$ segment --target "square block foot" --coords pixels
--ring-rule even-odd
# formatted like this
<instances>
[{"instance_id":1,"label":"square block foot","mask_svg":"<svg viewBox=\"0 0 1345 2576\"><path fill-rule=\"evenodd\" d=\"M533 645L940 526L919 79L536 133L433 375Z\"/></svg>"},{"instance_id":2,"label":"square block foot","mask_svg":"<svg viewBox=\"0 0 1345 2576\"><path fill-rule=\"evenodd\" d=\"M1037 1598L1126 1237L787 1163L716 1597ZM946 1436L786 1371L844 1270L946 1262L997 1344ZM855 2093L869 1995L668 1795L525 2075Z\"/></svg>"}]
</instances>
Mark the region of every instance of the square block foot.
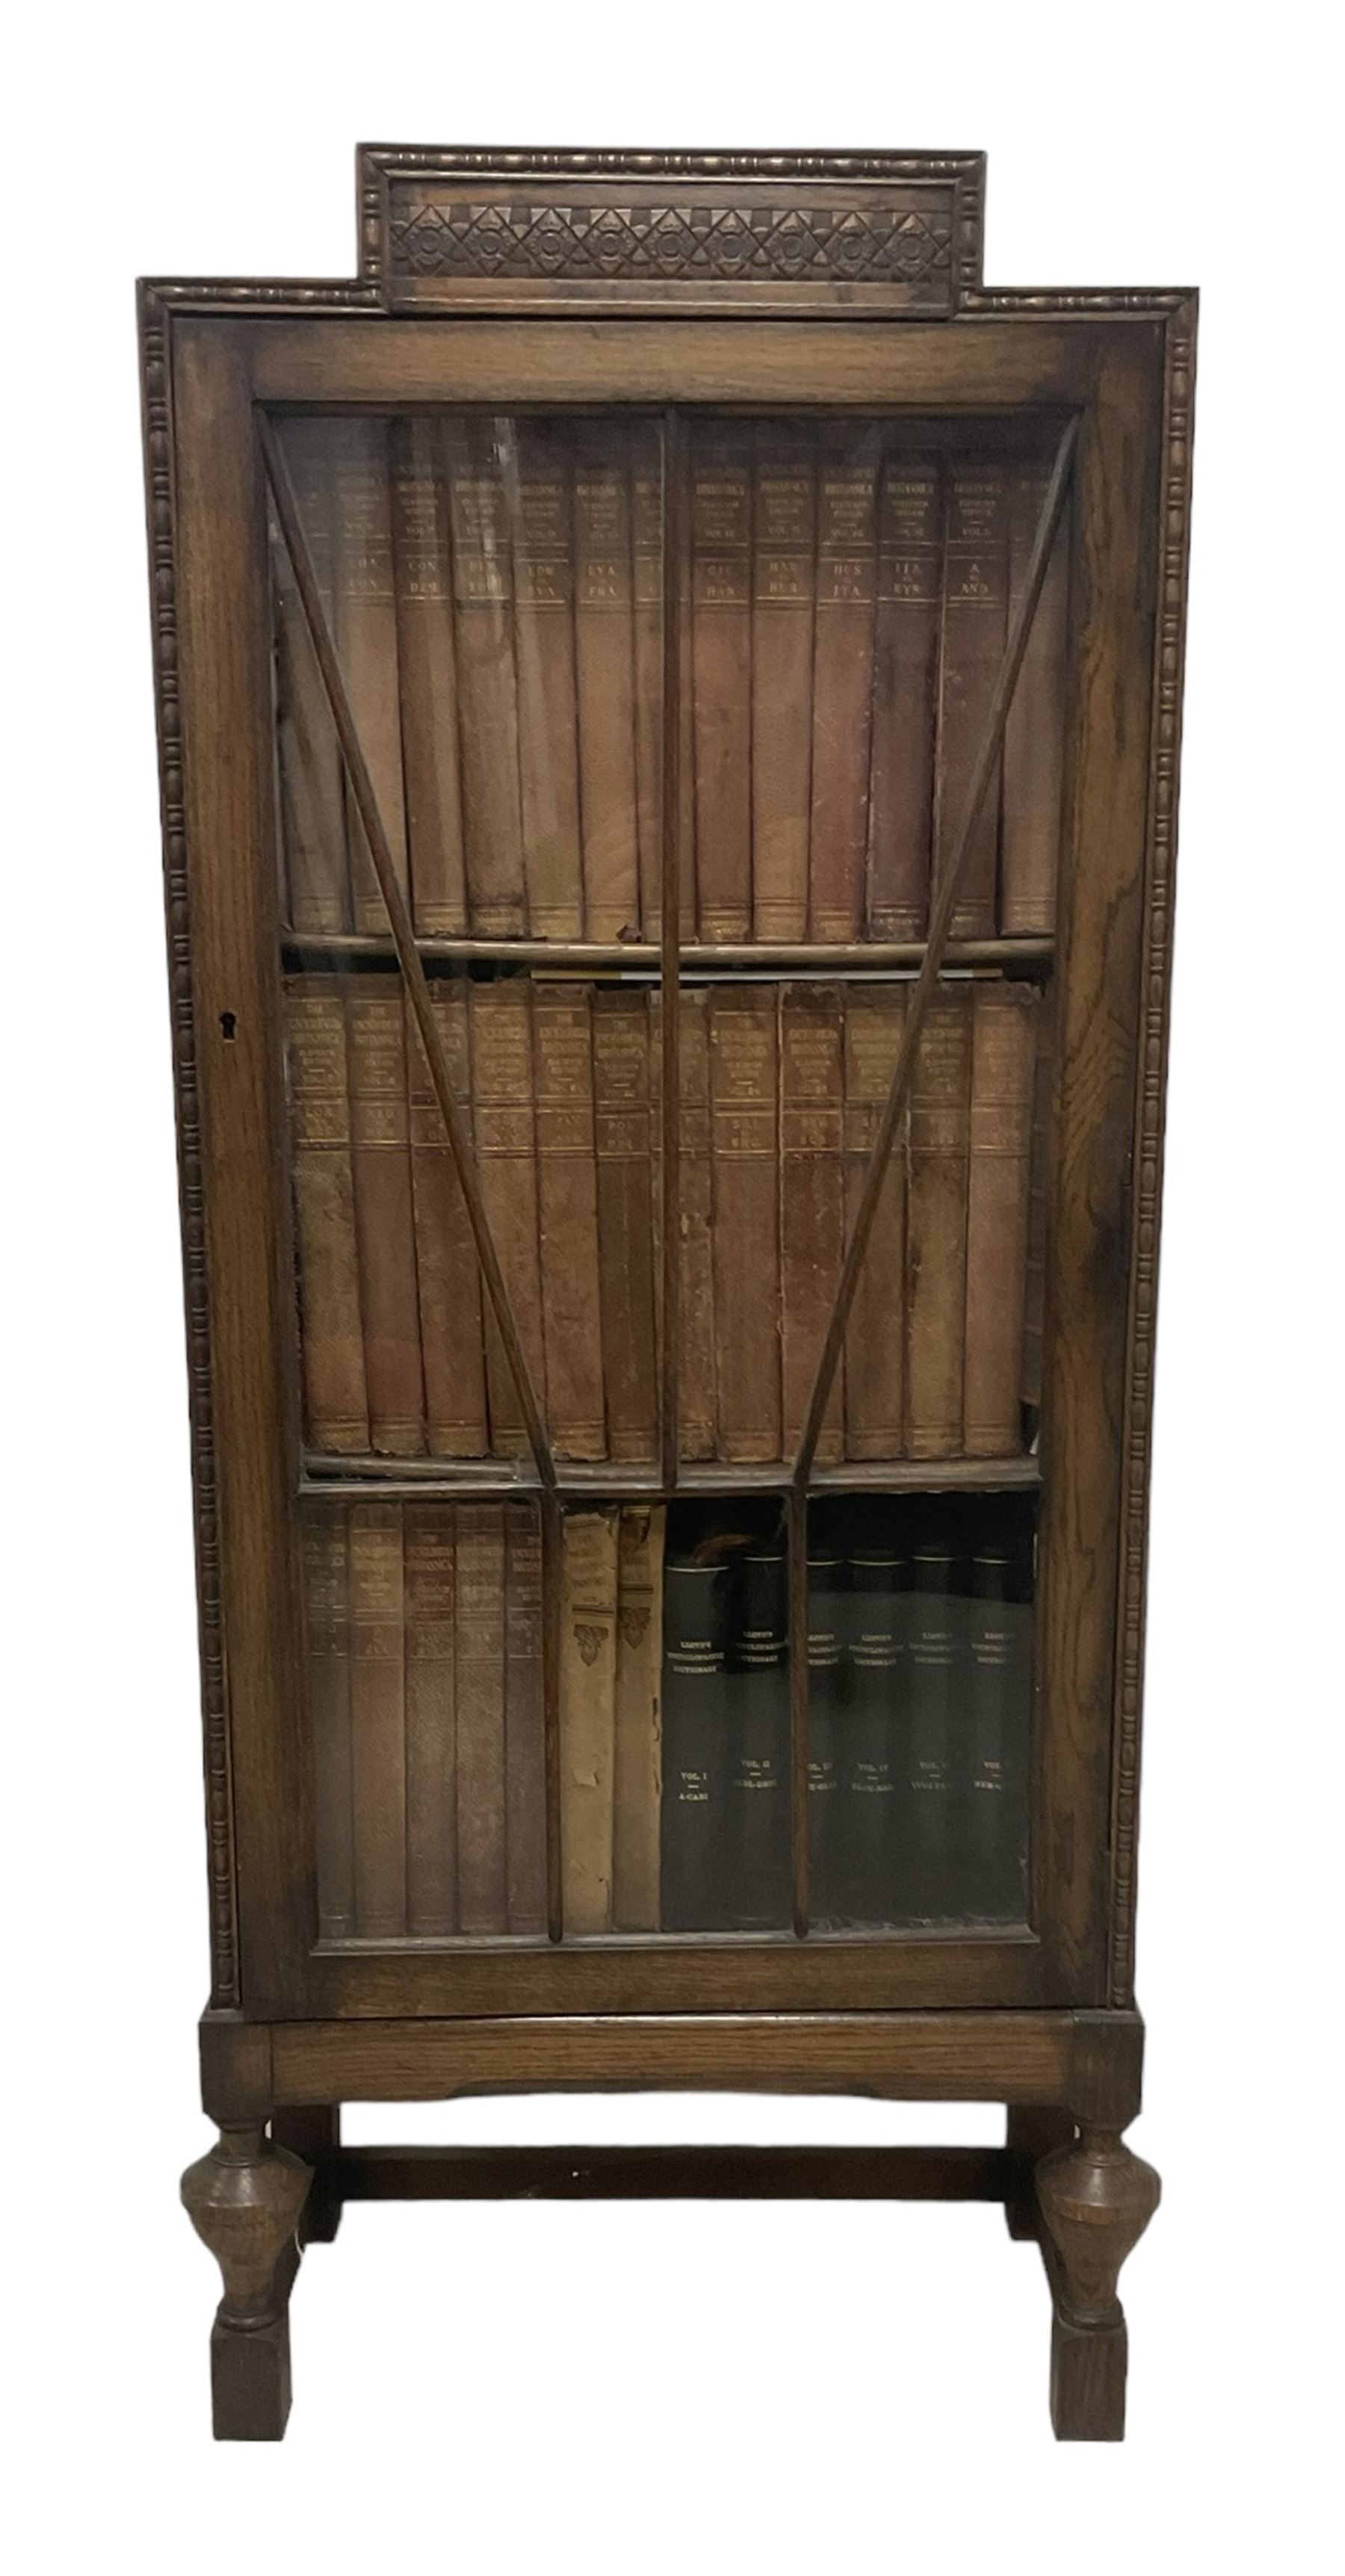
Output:
<instances>
[{"instance_id":1,"label":"square block foot","mask_svg":"<svg viewBox=\"0 0 1345 2576\"><path fill-rule=\"evenodd\" d=\"M214 2439L280 2441L292 2405L288 2313L284 2313L270 2325L244 2332L217 2319L210 2337Z\"/></svg>"},{"instance_id":2,"label":"square block foot","mask_svg":"<svg viewBox=\"0 0 1345 2576\"><path fill-rule=\"evenodd\" d=\"M1127 2331L1124 2321L1105 2327L1079 2327L1056 2315L1053 2320L1051 2372L1051 2420L1057 2440L1118 2441L1124 2438L1127 2361Z\"/></svg>"}]
</instances>

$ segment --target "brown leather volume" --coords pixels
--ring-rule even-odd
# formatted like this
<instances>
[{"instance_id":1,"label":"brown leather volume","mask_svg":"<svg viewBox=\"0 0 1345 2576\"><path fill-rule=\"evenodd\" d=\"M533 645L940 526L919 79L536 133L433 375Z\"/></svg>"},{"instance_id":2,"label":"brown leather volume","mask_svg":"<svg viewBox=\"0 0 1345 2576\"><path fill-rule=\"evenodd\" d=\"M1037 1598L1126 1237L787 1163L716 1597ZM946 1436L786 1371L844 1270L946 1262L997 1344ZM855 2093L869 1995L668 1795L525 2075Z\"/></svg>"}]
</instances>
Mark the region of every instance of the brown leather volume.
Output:
<instances>
[{"instance_id":1,"label":"brown leather volume","mask_svg":"<svg viewBox=\"0 0 1345 2576\"><path fill-rule=\"evenodd\" d=\"M1034 1084L1037 995L1031 986L996 981L974 987L967 1230L963 1448L972 1456L1001 1456L1016 1453L1021 1445L1019 1406L1026 1281L1030 1139Z\"/></svg>"},{"instance_id":2,"label":"brown leather volume","mask_svg":"<svg viewBox=\"0 0 1345 2576\"><path fill-rule=\"evenodd\" d=\"M328 423L335 464L336 526L334 582L337 646L349 705L401 889L409 894L387 424L375 418L350 418ZM388 918L354 802L347 798L347 837L355 930L368 934L387 936Z\"/></svg>"},{"instance_id":3,"label":"brown leather volume","mask_svg":"<svg viewBox=\"0 0 1345 2576\"><path fill-rule=\"evenodd\" d=\"M521 424L516 435L516 469L505 472L514 545L515 643L522 826L528 926L535 938L578 939L583 931L572 545L572 479L569 443L552 429Z\"/></svg>"},{"instance_id":4,"label":"brown leather volume","mask_svg":"<svg viewBox=\"0 0 1345 2576\"><path fill-rule=\"evenodd\" d=\"M839 1280L844 1244L842 1141L842 1054L840 989L833 984L794 983L781 988L779 1023L782 1365L784 1454L792 1455L802 1431L816 1369ZM842 1457L843 1373L837 1369L816 1453L823 1464Z\"/></svg>"},{"instance_id":5,"label":"brown leather volume","mask_svg":"<svg viewBox=\"0 0 1345 2576\"><path fill-rule=\"evenodd\" d=\"M623 435L610 426L581 437L575 461L575 642L578 696L584 887L584 927L587 938L603 942L638 937L640 912L632 610L631 495Z\"/></svg>"},{"instance_id":6,"label":"brown leather volume","mask_svg":"<svg viewBox=\"0 0 1345 2576\"><path fill-rule=\"evenodd\" d=\"M353 1171L371 1444L378 1454L418 1455L424 1448L424 1403L417 1290L405 1035L400 980L362 978L347 1002Z\"/></svg>"},{"instance_id":7,"label":"brown leather volume","mask_svg":"<svg viewBox=\"0 0 1345 2576\"><path fill-rule=\"evenodd\" d=\"M631 482L635 731L641 937L656 942L660 935L662 903L663 573L663 468L661 440L656 428L636 423L632 432Z\"/></svg>"},{"instance_id":8,"label":"brown leather volume","mask_svg":"<svg viewBox=\"0 0 1345 2576\"><path fill-rule=\"evenodd\" d=\"M1007 634L1007 513L1004 468L997 462L965 457L952 460L948 475L939 735L935 875L936 888L952 856L986 728ZM957 939L987 939L995 933L1002 762L996 761L962 865L951 933Z\"/></svg>"},{"instance_id":9,"label":"brown leather volume","mask_svg":"<svg viewBox=\"0 0 1345 2576\"><path fill-rule=\"evenodd\" d=\"M470 986L473 1120L481 1193L530 1372L540 1401L545 1387L540 1268L537 1161L534 1113L530 986L522 979ZM496 1455L524 1455L527 1445L523 1415L489 1301L482 1296L491 1451Z\"/></svg>"},{"instance_id":10,"label":"brown leather volume","mask_svg":"<svg viewBox=\"0 0 1345 2576\"><path fill-rule=\"evenodd\" d=\"M885 460L879 500L878 592L875 630L867 907L868 933L875 940L908 941L925 936L930 882L940 614L941 489L938 459L933 454L897 451Z\"/></svg>"},{"instance_id":11,"label":"brown leather volume","mask_svg":"<svg viewBox=\"0 0 1345 2576\"><path fill-rule=\"evenodd\" d=\"M429 419L405 416L392 424L392 521L403 768L414 924L421 937L464 934L467 921L447 476L442 443Z\"/></svg>"},{"instance_id":12,"label":"brown leather volume","mask_svg":"<svg viewBox=\"0 0 1345 2576\"><path fill-rule=\"evenodd\" d=\"M545 1751L543 1703L541 1535L535 1506L521 1503L505 1505L505 1678L507 1914L511 1933L543 1935L547 1929Z\"/></svg>"},{"instance_id":13,"label":"brown leather volume","mask_svg":"<svg viewBox=\"0 0 1345 2576\"><path fill-rule=\"evenodd\" d=\"M591 1002L587 986L536 981L533 988L533 1039L541 1289L548 1428L555 1449L570 1458L597 1459L606 1455Z\"/></svg>"},{"instance_id":14,"label":"brown leather volume","mask_svg":"<svg viewBox=\"0 0 1345 2576\"><path fill-rule=\"evenodd\" d=\"M1069 571L1069 531L1066 517L1057 532L1006 723L1003 762L1003 843L1001 865L1000 928L1002 935L1049 935L1053 930L1062 805ZM1019 466L1013 477L1010 500L1009 557L1010 594L1015 600L1022 588L1047 488L1048 474Z\"/></svg>"},{"instance_id":15,"label":"brown leather volume","mask_svg":"<svg viewBox=\"0 0 1345 2576\"><path fill-rule=\"evenodd\" d=\"M455 1689L456 1701L458 1924L464 1934L492 1934L507 1930L505 1722L505 1577L504 1508L497 1504L463 1504L456 1507Z\"/></svg>"},{"instance_id":16,"label":"brown leather volume","mask_svg":"<svg viewBox=\"0 0 1345 2576\"><path fill-rule=\"evenodd\" d=\"M273 547L276 618L276 706L282 852L285 864L285 918L298 933L328 934L350 928L350 895L344 814L342 761L333 721L285 548L277 538ZM325 422L295 419L286 424L284 442L309 555L329 630L333 619L333 494Z\"/></svg>"},{"instance_id":17,"label":"brown leather volume","mask_svg":"<svg viewBox=\"0 0 1345 2576\"><path fill-rule=\"evenodd\" d=\"M906 1163L903 1134L899 1133L892 1147L847 1326L845 1346L846 1456L858 1460L898 1458L905 1444L905 1376ZM844 1013L845 1185L847 1240L853 1228L903 1032L907 1004L901 986L882 984L847 988Z\"/></svg>"},{"instance_id":18,"label":"brown leather volume","mask_svg":"<svg viewBox=\"0 0 1345 2576\"><path fill-rule=\"evenodd\" d=\"M820 941L851 941L860 937L864 915L877 539L877 455L871 432L824 436L819 467L816 637L814 661L810 854L810 929Z\"/></svg>"},{"instance_id":19,"label":"brown leather volume","mask_svg":"<svg viewBox=\"0 0 1345 2576\"><path fill-rule=\"evenodd\" d=\"M773 1461L781 1455L778 1101L776 998L772 987L748 984L713 990L710 997L714 1290L717 1339L716 1368L719 1396L718 1455L733 1461Z\"/></svg>"},{"instance_id":20,"label":"brown leather volume","mask_svg":"<svg viewBox=\"0 0 1345 2576\"><path fill-rule=\"evenodd\" d=\"M807 933L812 739L807 719L813 680L817 460L812 442L769 424L760 424L756 434L754 495L752 668L753 934L758 941L801 942Z\"/></svg>"},{"instance_id":21,"label":"brown leather volume","mask_svg":"<svg viewBox=\"0 0 1345 2576\"><path fill-rule=\"evenodd\" d=\"M700 939L718 943L748 940L752 930L751 652L751 450L746 436L699 438L692 452L692 677L697 914Z\"/></svg>"},{"instance_id":22,"label":"brown leather volume","mask_svg":"<svg viewBox=\"0 0 1345 2576\"><path fill-rule=\"evenodd\" d=\"M642 1505L623 1508L619 1518L615 1696L613 1873L613 1918L617 1930L653 1931L660 1928L662 1604L665 1509Z\"/></svg>"},{"instance_id":23,"label":"brown leather volume","mask_svg":"<svg viewBox=\"0 0 1345 2576\"><path fill-rule=\"evenodd\" d=\"M353 1842L357 1934L364 1939L396 1939L406 1934L406 1804L404 1682L405 1648L401 1509L397 1504L360 1503L351 1510L349 1529Z\"/></svg>"},{"instance_id":24,"label":"brown leather volume","mask_svg":"<svg viewBox=\"0 0 1345 2576\"><path fill-rule=\"evenodd\" d=\"M404 1506L407 1926L412 1937L441 1938L456 1930L457 1911L454 1513L442 1503Z\"/></svg>"},{"instance_id":25,"label":"brown leather volume","mask_svg":"<svg viewBox=\"0 0 1345 2576\"><path fill-rule=\"evenodd\" d=\"M1032 1121L1029 1148L1029 1183L1021 1390L1022 1403L1033 1408L1041 1407L1043 1386L1043 1355L1051 1113L1054 1062L1054 986L1048 986L1037 1011L1037 1036L1034 1067Z\"/></svg>"},{"instance_id":26,"label":"brown leather volume","mask_svg":"<svg viewBox=\"0 0 1345 2576\"><path fill-rule=\"evenodd\" d=\"M310 1504L302 1524L308 1699L313 1752L319 1938L344 1941L355 1931L351 1718L350 1621L346 1512L339 1504Z\"/></svg>"},{"instance_id":27,"label":"brown leather volume","mask_svg":"<svg viewBox=\"0 0 1345 2576\"><path fill-rule=\"evenodd\" d=\"M567 1937L599 1933L612 1929L612 1891L617 1572L617 1514L611 1509L566 1513L562 1537L559 1685L563 1923Z\"/></svg>"},{"instance_id":28,"label":"brown leather volume","mask_svg":"<svg viewBox=\"0 0 1345 2576\"><path fill-rule=\"evenodd\" d=\"M679 1205L680 1255L679 1453L689 1461L715 1457L717 1424L713 1206L711 1148L709 994L704 988L682 990L679 1061L680 1103Z\"/></svg>"},{"instance_id":29,"label":"brown leather volume","mask_svg":"<svg viewBox=\"0 0 1345 2576\"><path fill-rule=\"evenodd\" d=\"M520 935L527 929L520 793L519 748L513 638L512 566L497 429L507 439L508 424L456 419L445 426L449 476L465 862L469 926L474 935L493 938Z\"/></svg>"},{"instance_id":30,"label":"brown leather volume","mask_svg":"<svg viewBox=\"0 0 1345 2576\"><path fill-rule=\"evenodd\" d=\"M909 1451L916 1459L959 1454L962 1438L968 1166L972 1020L970 984L960 984L938 992L919 1037L910 1101L908 1139L907 1352Z\"/></svg>"},{"instance_id":31,"label":"brown leather volume","mask_svg":"<svg viewBox=\"0 0 1345 2576\"><path fill-rule=\"evenodd\" d=\"M599 1281L609 1456L617 1462L651 1461L655 1453L657 1414L654 1247L654 1167L651 1130L650 1011L645 991L597 988L593 997L593 1045L598 1207Z\"/></svg>"},{"instance_id":32,"label":"brown leather volume","mask_svg":"<svg viewBox=\"0 0 1345 2576\"><path fill-rule=\"evenodd\" d=\"M340 981L333 977L287 978L285 991L305 1426L311 1446L341 1452L365 1452L370 1446L352 1160L346 1017Z\"/></svg>"},{"instance_id":33,"label":"brown leather volume","mask_svg":"<svg viewBox=\"0 0 1345 2576\"><path fill-rule=\"evenodd\" d=\"M473 1457L485 1454L488 1444L480 1271L465 1202L416 1023L408 1001L404 1015L410 1088L410 1126L417 1282L429 1449L440 1457ZM470 1126L470 1075L467 985L455 977L433 979L429 988L455 1096Z\"/></svg>"}]
</instances>

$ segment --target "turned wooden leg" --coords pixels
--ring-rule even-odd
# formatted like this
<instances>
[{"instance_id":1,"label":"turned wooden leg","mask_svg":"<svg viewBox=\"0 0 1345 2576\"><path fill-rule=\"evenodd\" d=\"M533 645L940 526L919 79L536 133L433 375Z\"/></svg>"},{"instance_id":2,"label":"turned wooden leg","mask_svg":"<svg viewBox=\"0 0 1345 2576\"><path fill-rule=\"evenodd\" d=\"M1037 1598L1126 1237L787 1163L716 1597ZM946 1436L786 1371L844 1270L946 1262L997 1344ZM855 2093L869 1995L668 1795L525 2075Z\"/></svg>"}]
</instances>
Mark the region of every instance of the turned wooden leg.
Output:
<instances>
[{"instance_id":1,"label":"turned wooden leg","mask_svg":"<svg viewBox=\"0 0 1345 2576\"><path fill-rule=\"evenodd\" d=\"M343 2208L339 2184L340 2106L307 2106L279 2109L273 2113L270 2125L273 2142L299 2156L311 2169L312 2180L297 2229L301 2246L334 2241Z\"/></svg>"},{"instance_id":2,"label":"turned wooden leg","mask_svg":"<svg viewBox=\"0 0 1345 2576\"><path fill-rule=\"evenodd\" d=\"M1068 2440L1121 2440L1124 2434L1127 2336L1117 2285L1120 2269L1157 2208L1161 2186L1156 2172L1124 2145L1120 2130L1083 2123L1077 2142L1049 2152L1037 2167L1036 2186L1045 2233L1043 2243L1054 2300L1051 2381L1052 2424L1057 2438Z\"/></svg>"},{"instance_id":3,"label":"turned wooden leg","mask_svg":"<svg viewBox=\"0 0 1345 2576\"><path fill-rule=\"evenodd\" d=\"M1036 2194L1035 2167L1048 2152L1073 2143L1077 2124L1067 2110L1052 2106L1009 2106L1006 2121L1006 2146L1010 2159L1010 2177L1005 2199L1005 2212L1009 2235L1016 2241L1040 2242L1041 2220Z\"/></svg>"},{"instance_id":4,"label":"turned wooden leg","mask_svg":"<svg viewBox=\"0 0 1345 2576\"><path fill-rule=\"evenodd\" d=\"M295 2230L310 2184L309 2170L296 2155L266 2137L264 2123L221 2124L219 2144L185 2172L181 2184L182 2199L197 2231L219 2263L225 2287L210 2340L215 2438L277 2441L283 2434L290 2404L288 2297L298 2258Z\"/></svg>"}]
</instances>

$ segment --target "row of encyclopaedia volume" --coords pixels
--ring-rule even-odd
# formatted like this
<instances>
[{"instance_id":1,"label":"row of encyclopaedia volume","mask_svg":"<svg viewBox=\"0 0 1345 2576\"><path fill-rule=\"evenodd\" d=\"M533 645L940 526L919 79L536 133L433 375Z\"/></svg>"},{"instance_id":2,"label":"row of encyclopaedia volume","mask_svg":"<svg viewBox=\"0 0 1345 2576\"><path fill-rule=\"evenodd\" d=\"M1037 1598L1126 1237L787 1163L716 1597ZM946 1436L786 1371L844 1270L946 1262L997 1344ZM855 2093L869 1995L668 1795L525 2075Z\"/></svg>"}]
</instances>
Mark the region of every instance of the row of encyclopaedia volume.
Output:
<instances>
[{"instance_id":1,"label":"row of encyclopaedia volume","mask_svg":"<svg viewBox=\"0 0 1345 2576\"><path fill-rule=\"evenodd\" d=\"M905 1023L909 986L899 979L690 985L679 993L680 1453L685 1459L772 1463L794 1453ZM480 1274L465 1201L416 1025L396 975L291 976L285 989L306 1435L313 1450L394 1457L519 1458L526 1449L522 1410ZM510 975L487 981L450 974L431 978L432 1004L523 1349L557 1455L580 1461L651 1462L657 1451L661 1281L661 994L653 987ZM1014 1455L1024 1444L1024 1407L1038 1402L1049 1010L1035 985L991 975L941 985L919 1039L907 1115L892 1149L818 1448L819 1461Z\"/></svg>"},{"instance_id":2,"label":"row of encyclopaedia volume","mask_svg":"<svg viewBox=\"0 0 1345 2576\"><path fill-rule=\"evenodd\" d=\"M305 1556L310 1698L315 1743L320 1933L328 1940L544 1936L548 1927L540 1525L534 1504L319 1503L307 1506ZM787 1932L794 1920L787 1555L776 1504L755 1501L575 1508L562 1520L558 1678L560 1887L564 1936ZM1031 1496L829 1498L811 1506L808 1537L807 1742L808 1921L815 1932L1026 1919L1035 1508Z\"/></svg>"},{"instance_id":3,"label":"row of encyclopaedia volume","mask_svg":"<svg viewBox=\"0 0 1345 2576\"><path fill-rule=\"evenodd\" d=\"M638 421L569 423L446 413L397 419L288 419L283 430L307 542L393 859L420 935L622 941L657 938L661 919L663 671L662 455L656 426ZM908 448L881 422L813 425L719 421L690 437L679 744L685 858L680 936L701 942L911 940L925 936L932 892L958 829L1047 484L1047 459L943 444ZM1069 562L1064 531L1050 563L998 759L964 866L954 937L1050 935L1060 826ZM284 904L296 934L386 933L388 926L285 553L275 545L275 666Z\"/></svg>"}]
</instances>

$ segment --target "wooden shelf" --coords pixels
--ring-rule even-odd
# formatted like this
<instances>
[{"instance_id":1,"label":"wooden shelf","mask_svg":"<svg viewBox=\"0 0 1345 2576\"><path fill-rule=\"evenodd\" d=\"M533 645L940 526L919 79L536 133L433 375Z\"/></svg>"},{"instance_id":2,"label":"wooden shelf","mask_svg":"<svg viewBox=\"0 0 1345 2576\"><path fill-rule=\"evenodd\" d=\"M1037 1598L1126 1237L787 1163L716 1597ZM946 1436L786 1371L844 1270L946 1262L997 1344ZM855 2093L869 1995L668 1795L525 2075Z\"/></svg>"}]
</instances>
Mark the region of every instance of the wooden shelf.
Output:
<instances>
[{"instance_id":1,"label":"wooden shelf","mask_svg":"<svg viewBox=\"0 0 1345 2576\"><path fill-rule=\"evenodd\" d=\"M917 972L925 956L925 942L685 944L678 950L679 970L684 976L813 971L836 974L858 972ZM525 939L422 938L416 948L424 964L544 966L560 970L658 975L661 950L651 943L560 942ZM1039 971L1051 966L1055 942L1046 936L948 943L944 963L949 970ZM325 967L395 964L391 938L351 933L302 935L282 929L282 948L287 957Z\"/></svg>"},{"instance_id":2,"label":"wooden shelf","mask_svg":"<svg viewBox=\"0 0 1345 2576\"><path fill-rule=\"evenodd\" d=\"M544 1489L531 1466L515 1474L503 1460L458 1462L304 1453L301 1494L347 1500L376 1496L382 1500L515 1500L540 1495ZM1033 1455L995 1459L957 1458L926 1460L858 1461L814 1468L809 1493L993 1491L1036 1490L1041 1484L1040 1461ZM556 1490L561 1501L667 1500L674 1490L660 1480L655 1469L600 1463L561 1462ZM791 1483L790 1466L704 1462L683 1465L675 1489L676 1499L788 1492Z\"/></svg>"}]
</instances>

